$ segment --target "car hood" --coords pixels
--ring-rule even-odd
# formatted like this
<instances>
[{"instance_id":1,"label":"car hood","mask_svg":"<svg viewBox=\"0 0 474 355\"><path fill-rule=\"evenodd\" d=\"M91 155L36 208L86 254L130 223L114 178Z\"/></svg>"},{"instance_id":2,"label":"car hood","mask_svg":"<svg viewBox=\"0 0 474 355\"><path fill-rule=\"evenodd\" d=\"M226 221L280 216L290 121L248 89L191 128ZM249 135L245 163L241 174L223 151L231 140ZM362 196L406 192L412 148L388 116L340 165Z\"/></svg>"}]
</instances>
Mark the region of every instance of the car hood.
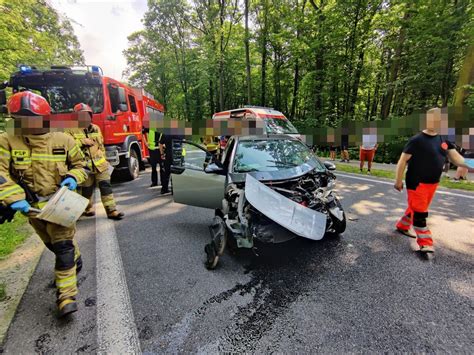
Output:
<instances>
[{"instance_id":1,"label":"car hood","mask_svg":"<svg viewBox=\"0 0 474 355\"><path fill-rule=\"evenodd\" d=\"M313 240L319 240L323 238L326 230L326 222L327 218L325 214L311 209L301 205L280 194L248 174L246 177L245 192L245 196L248 202L261 213L281 226L301 237Z\"/></svg>"}]
</instances>

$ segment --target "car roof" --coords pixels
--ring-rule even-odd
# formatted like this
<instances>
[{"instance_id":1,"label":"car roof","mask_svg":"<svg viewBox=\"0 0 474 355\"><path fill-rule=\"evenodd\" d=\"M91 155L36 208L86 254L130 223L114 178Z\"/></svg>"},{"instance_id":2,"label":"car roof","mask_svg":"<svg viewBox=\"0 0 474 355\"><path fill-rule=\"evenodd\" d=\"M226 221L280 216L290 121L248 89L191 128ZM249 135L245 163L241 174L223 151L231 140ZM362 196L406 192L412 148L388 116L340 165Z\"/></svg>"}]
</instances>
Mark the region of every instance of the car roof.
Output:
<instances>
[{"instance_id":1,"label":"car roof","mask_svg":"<svg viewBox=\"0 0 474 355\"><path fill-rule=\"evenodd\" d=\"M245 107L227 110L225 111L217 112L212 115L213 119L220 118L226 118L230 117L233 113L240 112L244 113L245 112L252 112L258 115L261 115L269 117L274 116L278 118L286 118L283 113L273 108L269 107L249 106L251 107Z\"/></svg>"},{"instance_id":2,"label":"car roof","mask_svg":"<svg viewBox=\"0 0 474 355\"><path fill-rule=\"evenodd\" d=\"M286 134L272 134L268 135L258 135L238 136L233 136L234 139L241 141L262 140L289 140L300 141L300 140L296 138Z\"/></svg>"}]
</instances>

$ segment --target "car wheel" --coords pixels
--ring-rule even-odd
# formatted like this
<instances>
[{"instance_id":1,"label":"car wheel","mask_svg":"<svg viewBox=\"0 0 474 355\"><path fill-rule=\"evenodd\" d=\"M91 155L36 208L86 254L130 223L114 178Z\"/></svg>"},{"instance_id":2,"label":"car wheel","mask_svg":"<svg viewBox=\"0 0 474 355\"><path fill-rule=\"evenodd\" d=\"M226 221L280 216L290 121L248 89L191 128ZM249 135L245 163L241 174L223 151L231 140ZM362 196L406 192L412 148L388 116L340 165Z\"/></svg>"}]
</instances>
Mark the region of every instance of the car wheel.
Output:
<instances>
[{"instance_id":1,"label":"car wheel","mask_svg":"<svg viewBox=\"0 0 474 355\"><path fill-rule=\"evenodd\" d=\"M208 270L211 270L215 269L218 263L219 257L216 252L216 250L213 243L210 243L205 246L206 258L205 265Z\"/></svg>"}]
</instances>

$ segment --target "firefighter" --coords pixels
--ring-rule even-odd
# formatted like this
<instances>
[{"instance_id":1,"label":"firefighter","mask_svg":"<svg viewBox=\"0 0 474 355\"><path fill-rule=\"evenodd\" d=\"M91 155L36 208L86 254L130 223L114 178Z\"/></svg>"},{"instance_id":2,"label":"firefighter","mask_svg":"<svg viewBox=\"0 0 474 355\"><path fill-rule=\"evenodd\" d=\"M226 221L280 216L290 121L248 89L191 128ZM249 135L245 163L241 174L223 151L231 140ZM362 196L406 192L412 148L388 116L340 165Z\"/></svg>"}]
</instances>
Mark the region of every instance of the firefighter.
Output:
<instances>
[{"instance_id":1,"label":"firefighter","mask_svg":"<svg viewBox=\"0 0 474 355\"><path fill-rule=\"evenodd\" d=\"M99 127L91 122L93 113L92 109L84 103L80 103L74 106L74 111L78 113L83 112L88 113L84 116L79 116L86 119L85 128L68 131L74 138L84 154L86 159L86 168L89 172L87 180L82 185L82 195L90 200L84 215L88 216L94 216L95 212L93 206L93 193L97 184L100 191L102 203L109 219L118 220L122 219L125 215L121 212L117 211L110 181L109 164L105 157L105 150L103 137Z\"/></svg>"},{"instance_id":2,"label":"firefighter","mask_svg":"<svg viewBox=\"0 0 474 355\"><path fill-rule=\"evenodd\" d=\"M14 134L4 133L0 134L0 199L2 204L9 207L15 211L20 211L28 215L29 221L48 249L56 255L55 268L55 282L57 290L57 307L60 318L77 310L76 296L78 292L76 274L80 270L82 263L79 250L75 238L75 226L69 228L34 218L31 208L42 208L50 197L62 186L66 186L71 190L75 190L78 184L86 180L85 162L81 150L70 136L61 132L50 132L49 125L44 116L50 115L50 107L45 98L28 91L12 94L7 104L8 109L15 122L15 127L20 128L19 133L15 130Z\"/></svg>"},{"instance_id":3,"label":"firefighter","mask_svg":"<svg viewBox=\"0 0 474 355\"><path fill-rule=\"evenodd\" d=\"M432 234L427 225L427 219L430 205L439 183L446 157L457 166L468 167L464 159L456 150L454 144L443 139L438 133L441 127L445 124L447 119L438 107L428 111L426 117L426 129L410 139L403 150L396 168L396 181L393 187L400 192L404 189L402 180L407 164L408 168L405 178L408 198L408 207L401 219L397 222L396 227L399 232L411 236L410 229L412 225L416 235L417 243L422 253L434 253Z\"/></svg>"}]
</instances>

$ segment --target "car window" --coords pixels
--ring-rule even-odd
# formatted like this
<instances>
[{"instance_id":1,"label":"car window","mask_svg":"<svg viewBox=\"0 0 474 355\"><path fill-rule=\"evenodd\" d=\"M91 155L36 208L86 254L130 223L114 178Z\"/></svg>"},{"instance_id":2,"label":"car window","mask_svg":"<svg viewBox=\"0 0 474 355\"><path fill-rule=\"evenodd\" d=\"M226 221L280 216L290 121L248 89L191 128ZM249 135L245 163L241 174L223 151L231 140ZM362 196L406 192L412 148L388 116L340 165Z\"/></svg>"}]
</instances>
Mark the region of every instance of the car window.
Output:
<instances>
[{"instance_id":1,"label":"car window","mask_svg":"<svg viewBox=\"0 0 474 355\"><path fill-rule=\"evenodd\" d=\"M194 145L187 143L182 143L182 161L180 165L187 169L197 170L202 172L208 164L212 156L204 150Z\"/></svg>"},{"instance_id":2,"label":"car window","mask_svg":"<svg viewBox=\"0 0 474 355\"><path fill-rule=\"evenodd\" d=\"M311 165L321 171L326 170L309 148L299 141L287 139L270 140L256 140L240 141L238 145L234 160L233 168L234 172L239 173L249 172L253 171L266 172L278 171L293 168L302 165L306 163Z\"/></svg>"},{"instance_id":3,"label":"car window","mask_svg":"<svg viewBox=\"0 0 474 355\"><path fill-rule=\"evenodd\" d=\"M135 113L139 112L138 111L135 98L133 95L128 95L129 102L130 104L130 108L131 112Z\"/></svg>"}]
</instances>

